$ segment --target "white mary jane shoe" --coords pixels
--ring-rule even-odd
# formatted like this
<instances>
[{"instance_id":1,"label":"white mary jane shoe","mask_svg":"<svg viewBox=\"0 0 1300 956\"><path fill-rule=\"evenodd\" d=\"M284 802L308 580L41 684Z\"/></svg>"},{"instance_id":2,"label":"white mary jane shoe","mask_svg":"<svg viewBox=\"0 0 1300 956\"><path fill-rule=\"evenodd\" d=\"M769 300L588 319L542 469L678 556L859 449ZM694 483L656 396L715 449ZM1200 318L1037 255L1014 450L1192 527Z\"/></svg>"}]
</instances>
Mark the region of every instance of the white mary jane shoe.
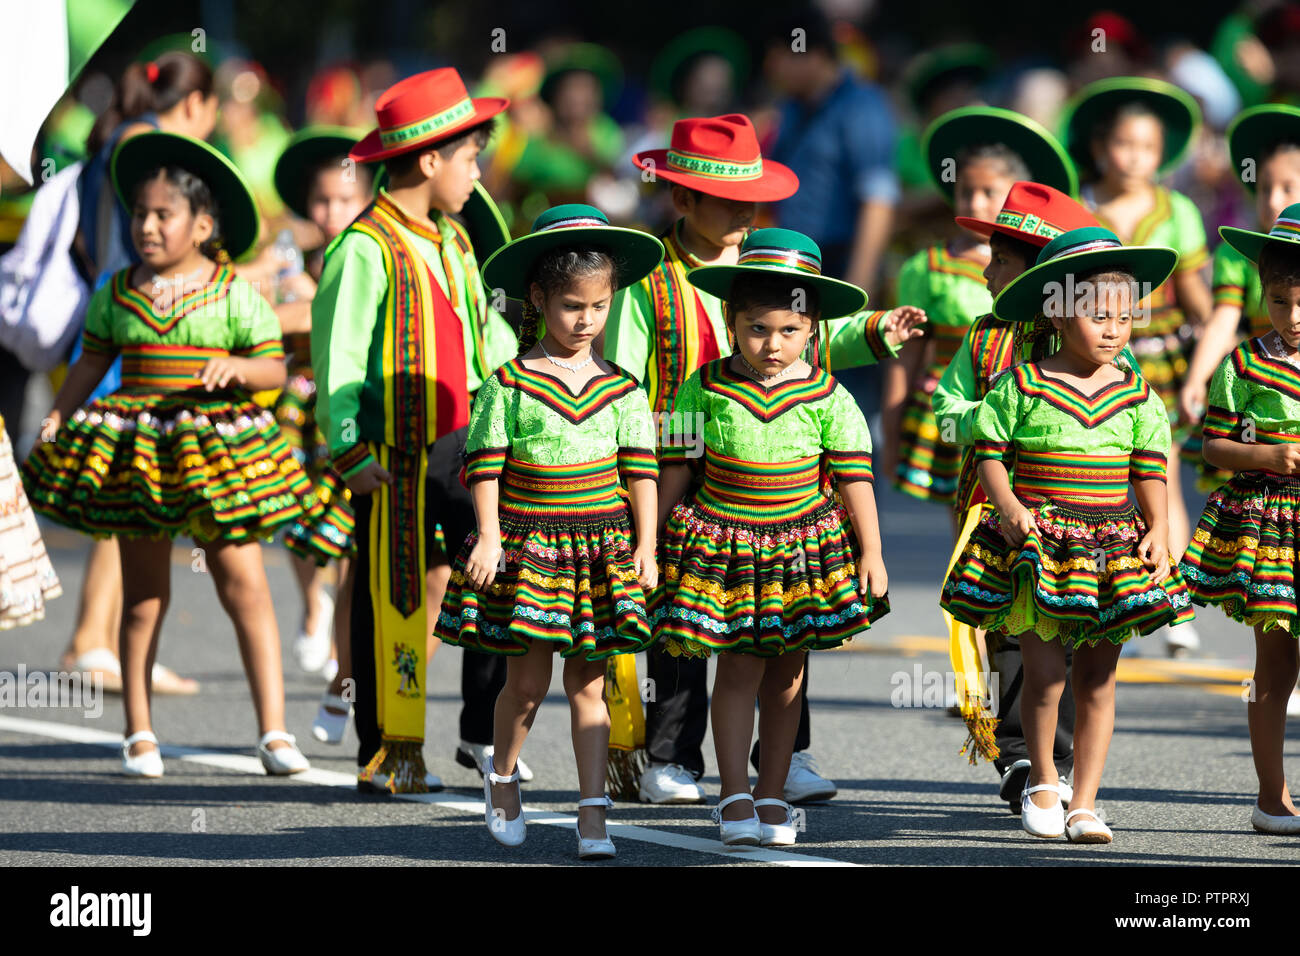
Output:
<instances>
[{"instance_id":1,"label":"white mary jane shoe","mask_svg":"<svg viewBox=\"0 0 1300 956\"><path fill-rule=\"evenodd\" d=\"M334 602L330 595L322 591L319 597L317 627L312 633L301 628L293 643L292 652L298 666L301 670L309 674L319 674L330 660L331 639L334 613Z\"/></svg>"},{"instance_id":2,"label":"white mary jane shoe","mask_svg":"<svg viewBox=\"0 0 1300 956\"><path fill-rule=\"evenodd\" d=\"M1061 800L1061 791L1058 784L1043 784L1026 788L1022 791L1021 810L1022 828L1031 835L1042 838L1059 838L1065 830L1064 808ZM1042 808L1033 803L1030 795L1039 791L1051 791L1057 794L1057 801L1052 807Z\"/></svg>"},{"instance_id":3,"label":"white mary jane shoe","mask_svg":"<svg viewBox=\"0 0 1300 956\"><path fill-rule=\"evenodd\" d=\"M505 819L504 812L494 808L492 801L492 783L504 784L514 782L518 791L520 774L517 766L515 772L507 776L498 775L494 769L494 757L489 755L483 765L483 776L485 800L485 821L492 836L498 842L507 846L518 846L524 842L526 834L525 818L522 808L522 794L520 793L521 806L519 815L513 819Z\"/></svg>"},{"instance_id":4,"label":"white mary jane shoe","mask_svg":"<svg viewBox=\"0 0 1300 956\"><path fill-rule=\"evenodd\" d=\"M616 856L616 850L612 840L608 837L595 839L583 837L578 830L578 857L583 860L596 859L608 859ZM613 807L613 800L606 795L601 797L581 799L578 803L577 807L603 807L607 809Z\"/></svg>"},{"instance_id":5,"label":"white mary jane shoe","mask_svg":"<svg viewBox=\"0 0 1300 956\"><path fill-rule=\"evenodd\" d=\"M760 846L793 846L796 841L796 829L793 819L792 807L785 801L773 798L764 798L754 802L755 809L766 806L777 806L785 808L786 818L784 823L776 824L768 824L759 819Z\"/></svg>"},{"instance_id":6,"label":"white mary jane shoe","mask_svg":"<svg viewBox=\"0 0 1300 956\"><path fill-rule=\"evenodd\" d=\"M1070 842L1079 843L1086 843L1107 844L1113 842L1113 834L1107 825L1102 821L1094 810L1087 808L1079 808L1070 811L1065 817L1067 838ZM1082 820L1076 823L1070 823L1071 818L1078 814L1089 814L1094 818Z\"/></svg>"},{"instance_id":7,"label":"white mary jane shoe","mask_svg":"<svg viewBox=\"0 0 1300 956\"><path fill-rule=\"evenodd\" d=\"M266 733L258 741L256 751L266 772L270 775L292 775L310 769L310 764L306 757L296 748L296 738L284 731L274 730ZM278 739L288 743L288 747L270 750L268 744Z\"/></svg>"},{"instance_id":8,"label":"white mary jane shoe","mask_svg":"<svg viewBox=\"0 0 1300 956\"><path fill-rule=\"evenodd\" d=\"M1253 808L1251 823L1254 829L1258 832L1281 835L1300 835L1300 816L1280 815L1271 815L1263 812L1256 803Z\"/></svg>"},{"instance_id":9,"label":"white mary jane shoe","mask_svg":"<svg viewBox=\"0 0 1300 956\"><path fill-rule=\"evenodd\" d=\"M343 739L352 709L350 703L341 697L326 693L320 702L317 715L311 727L312 736L322 743L339 744ZM332 708L343 713L336 713L326 708Z\"/></svg>"},{"instance_id":10,"label":"white mary jane shoe","mask_svg":"<svg viewBox=\"0 0 1300 956\"><path fill-rule=\"evenodd\" d=\"M740 792L721 799L711 812L713 820L719 824L722 844L730 846L758 846L761 838L761 824L756 812L748 819L731 821L722 819L721 811L738 800L749 800L753 805L754 799L750 793Z\"/></svg>"},{"instance_id":11,"label":"white mary jane shoe","mask_svg":"<svg viewBox=\"0 0 1300 956\"><path fill-rule=\"evenodd\" d=\"M129 776L156 778L163 776L164 770L159 742L151 731L140 731L124 739L121 747L122 759L122 772ZM130 755L131 746L139 742L151 742L156 748L134 756Z\"/></svg>"}]
</instances>

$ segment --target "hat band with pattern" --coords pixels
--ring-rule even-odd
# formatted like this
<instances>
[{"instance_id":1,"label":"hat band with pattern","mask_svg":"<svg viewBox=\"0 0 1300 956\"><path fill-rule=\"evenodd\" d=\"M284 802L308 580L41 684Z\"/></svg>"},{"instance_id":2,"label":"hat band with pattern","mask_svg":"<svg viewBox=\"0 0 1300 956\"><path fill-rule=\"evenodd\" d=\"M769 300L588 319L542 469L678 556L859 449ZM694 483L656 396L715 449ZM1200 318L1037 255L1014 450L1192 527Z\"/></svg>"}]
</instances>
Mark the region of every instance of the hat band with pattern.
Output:
<instances>
[{"instance_id":1,"label":"hat band with pattern","mask_svg":"<svg viewBox=\"0 0 1300 956\"><path fill-rule=\"evenodd\" d=\"M534 233L540 233L558 229L588 227L609 227L610 223L605 219L583 216L577 216L561 219L535 228Z\"/></svg>"},{"instance_id":2,"label":"hat band with pattern","mask_svg":"<svg viewBox=\"0 0 1300 956\"><path fill-rule=\"evenodd\" d=\"M1003 226L1028 234L1052 239L1067 231L1054 225L1031 213L1005 209L1000 211L994 221L996 225Z\"/></svg>"},{"instance_id":3,"label":"hat band with pattern","mask_svg":"<svg viewBox=\"0 0 1300 956\"><path fill-rule=\"evenodd\" d=\"M667 153L667 163L669 168L704 178L735 180L751 180L761 178L763 169L763 161L761 155L752 162L737 163L706 156L669 149Z\"/></svg>"},{"instance_id":4,"label":"hat band with pattern","mask_svg":"<svg viewBox=\"0 0 1300 956\"><path fill-rule=\"evenodd\" d=\"M1072 246L1065 247L1045 261L1052 261L1067 256L1108 249L1119 249L1124 248L1120 242L1109 239L1100 238L1093 240L1082 242Z\"/></svg>"},{"instance_id":5,"label":"hat band with pattern","mask_svg":"<svg viewBox=\"0 0 1300 956\"><path fill-rule=\"evenodd\" d=\"M756 247L745 251L738 257L738 265L788 267L814 275L821 275L821 260L812 254L795 250L767 247Z\"/></svg>"},{"instance_id":6,"label":"hat band with pattern","mask_svg":"<svg viewBox=\"0 0 1300 956\"><path fill-rule=\"evenodd\" d=\"M419 141L431 137L448 128L454 126L475 113L475 108L471 98L467 96L448 109L433 116L403 126L379 130L380 141L386 150Z\"/></svg>"},{"instance_id":7,"label":"hat band with pattern","mask_svg":"<svg viewBox=\"0 0 1300 956\"><path fill-rule=\"evenodd\" d=\"M1294 242L1300 242L1300 219L1283 218L1279 217L1269 232L1270 238Z\"/></svg>"}]
</instances>

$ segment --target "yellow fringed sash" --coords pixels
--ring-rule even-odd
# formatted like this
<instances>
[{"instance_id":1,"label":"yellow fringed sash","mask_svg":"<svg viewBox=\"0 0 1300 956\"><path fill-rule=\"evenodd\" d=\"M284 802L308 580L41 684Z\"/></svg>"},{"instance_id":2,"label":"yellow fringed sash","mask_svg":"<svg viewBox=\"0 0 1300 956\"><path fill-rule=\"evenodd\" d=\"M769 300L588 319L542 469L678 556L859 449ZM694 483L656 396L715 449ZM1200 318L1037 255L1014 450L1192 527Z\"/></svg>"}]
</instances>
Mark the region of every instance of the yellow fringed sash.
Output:
<instances>
[{"instance_id":1,"label":"yellow fringed sash","mask_svg":"<svg viewBox=\"0 0 1300 956\"><path fill-rule=\"evenodd\" d=\"M978 756L990 761L997 758L1000 753L994 738L997 702L992 700L984 675L988 672L987 663L981 659L975 628L958 621L944 608L943 613L950 634L949 647L951 665L956 677L956 688L962 716L968 730L968 736L959 753L967 754L971 764L977 763ZM967 511L962 529L948 565L945 579L952 570L968 542L985 509L992 509L986 502L971 506Z\"/></svg>"},{"instance_id":2,"label":"yellow fringed sash","mask_svg":"<svg viewBox=\"0 0 1300 956\"><path fill-rule=\"evenodd\" d=\"M614 799L633 801L637 799L640 773L645 769L645 723L634 654L618 654L607 660L605 682L605 697L610 717L610 729L607 774L608 791Z\"/></svg>"}]
</instances>

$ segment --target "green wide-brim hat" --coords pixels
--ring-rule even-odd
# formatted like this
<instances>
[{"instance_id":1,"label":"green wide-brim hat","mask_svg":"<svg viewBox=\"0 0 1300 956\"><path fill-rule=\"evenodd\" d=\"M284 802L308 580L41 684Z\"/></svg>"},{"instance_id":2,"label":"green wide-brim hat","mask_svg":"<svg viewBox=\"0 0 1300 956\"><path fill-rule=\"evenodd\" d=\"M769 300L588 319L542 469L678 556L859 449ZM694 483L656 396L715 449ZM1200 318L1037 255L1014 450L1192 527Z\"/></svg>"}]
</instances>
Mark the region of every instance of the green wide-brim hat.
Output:
<instances>
[{"instance_id":1,"label":"green wide-brim hat","mask_svg":"<svg viewBox=\"0 0 1300 956\"><path fill-rule=\"evenodd\" d=\"M1178 262L1178 253L1172 248L1153 246L1123 246L1111 230L1099 227L1085 227L1062 233L1041 250L1035 265L1008 284L994 300L993 313L1003 321L1030 321L1043 311L1045 298L1057 289L1064 293L1068 276L1101 268L1112 268L1132 274L1140 285L1154 290L1168 280Z\"/></svg>"},{"instance_id":2,"label":"green wide-brim hat","mask_svg":"<svg viewBox=\"0 0 1300 956\"><path fill-rule=\"evenodd\" d=\"M484 262L493 253L510 241L510 233L503 215L481 181L476 180L471 194L460 212L452 215L465 226L477 261ZM376 195L388 186L389 174L386 165L380 163L376 173L374 191Z\"/></svg>"},{"instance_id":3,"label":"green wide-brim hat","mask_svg":"<svg viewBox=\"0 0 1300 956\"><path fill-rule=\"evenodd\" d=\"M273 176L274 186L283 204L301 218L308 219L307 200L315 173L322 164L334 159L345 160L352 146L366 134L366 130L327 126L311 126L296 132L276 162Z\"/></svg>"},{"instance_id":4,"label":"green wide-brim hat","mask_svg":"<svg viewBox=\"0 0 1300 956\"><path fill-rule=\"evenodd\" d=\"M1300 252L1300 202L1289 206L1284 209L1268 233L1258 232L1235 227L1219 227L1219 234L1226 242L1252 262L1257 263L1261 252L1269 242L1286 243Z\"/></svg>"},{"instance_id":5,"label":"green wide-brim hat","mask_svg":"<svg viewBox=\"0 0 1300 956\"><path fill-rule=\"evenodd\" d=\"M652 62L649 79L651 89L665 100L676 103L675 86L682 69L698 57L708 54L719 56L729 64L732 70L734 89L743 89L749 78L750 58L748 46L743 38L731 29L717 26L702 26L683 32L668 43Z\"/></svg>"},{"instance_id":6,"label":"green wide-brim hat","mask_svg":"<svg viewBox=\"0 0 1300 956\"><path fill-rule=\"evenodd\" d=\"M974 146L997 143L1004 145L1018 155L1028 168L1028 180L1051 186L1072 197L1078 195L1078 180L1074 165L1065 150L1052 134L1035 121L1015 111L993 107L971 106L949 111L932 122L923 135L922 152L926 159L932 181L951 204L955 189L955 160L960 151Z\"/></svg>"},{"instance_id":7,"label":"green wide-brim hat","mask_svg":"<svg viewBox=\"0 0 1300 956\"><path fill-rule=\"evenodd\" d=\"M918 114L923 112L925 99L931 90L946 80L960 75L967 77L976 85L985 82L996 61L991 49L979 43L954 43L917 54L905 68L902 80L908 99Z\"/></svg>"},{"instance_id":8,"label":"green wide-brim hat","mask_svg":"<svg viewBox=\"0 0 1300 956\"><path fill-rule=\"evenodd\" d=\"M158 131L142 133L125 140L116 149L111 160L111 176L117 195L129 214L132 210L136 188L149 172L162 166L175 166L187 170L205 182L216 201L221 245L233 259L238 259L254 245L260 232L260 218L252 191L237 168L230 160L208 144L184 135Z\"/></svg>"},{"instance_id":9,"label":"green wide-brim hat","mask_svg":"<svg viewBox=\"0 0 1300 956\"><path fill-rule=\"evenodd\" d=\"M557 80L565 74L576 71L590 72L596 77L601 87L603 100L602 109L607 111L614 107L622 90L624 77L622 64L618 56L606 47L595 43L579 42L566 45L546 61L546 71L539 90L539 97L547 103L551 103Z\"/></svg>"},{"instance_id":10,"label":"green wide-brim hat","mask_svg":"<svg viewBox=\"0 0 1300 956\"><path fill-rule=\"evenodd\" d=\"M1159 119L1163 128L1163 150L1158 172L1162 176L1181 162L1201 121L1200 108L1192 96L1180 88L1162 80L1142 77L1113 77L1094 82L1081 89L1065 106L1061 127L1065 148L1081 168L1094 169L1091 148L1094 131L1097 124L1128 103L1140 103L1150 109Z\"/></svg>"},{"instance_id":11,"label":"green wide-brim hat","mask_svg":"<svg viewBox=\"0 0 1300 956\"><path fill-rule=\"evenodd\" d=\"M598 248L608 252L616 261L615 290L637 283L656 268L663 259L664 247L657 238L639 230L612 226L603 212L587 204L565 204L550 208L536 218L531 234L509 241L485 259L482 268L483 279L488 290L501 290L506 297L525 301L529 287L529 273L540 256L550 251L567 247Z\"/></svg>"},{"instance_id":12,"label":"green wide-brim hat","mask_svg":"<svg viewBox=\"0 0 1300 956\"><path fill-rule=\"evenodd\" d=\"M811 238L797 231L778 228L766 228L753 231L742 243L737 264L700 266L687 272L687 279L692 285L724 301L730 300L734 281L739 278L760 275L790 276L792 289L806 286L814 289L820 301L820 320L834 319L860 311L866 306L868 296L863 290L845 281L821 275L821 255L819 246Z\"/></svg>"},{"instance_id":13,"label":"green wide-brim hat","mask_svg":"<svg viewBox=\"0 0 1300 956\"><path fill-rule=\"evenodd\" d=\"M1254 194L1257 188L1258 167L1263 158L1276 145L1283 142L1300 145L1300 108L1282 104L1265 104L1246 109L1238 114L1229 125L1226 136L1234 174L1249 193Z\"/></svg>"}]
</instances>

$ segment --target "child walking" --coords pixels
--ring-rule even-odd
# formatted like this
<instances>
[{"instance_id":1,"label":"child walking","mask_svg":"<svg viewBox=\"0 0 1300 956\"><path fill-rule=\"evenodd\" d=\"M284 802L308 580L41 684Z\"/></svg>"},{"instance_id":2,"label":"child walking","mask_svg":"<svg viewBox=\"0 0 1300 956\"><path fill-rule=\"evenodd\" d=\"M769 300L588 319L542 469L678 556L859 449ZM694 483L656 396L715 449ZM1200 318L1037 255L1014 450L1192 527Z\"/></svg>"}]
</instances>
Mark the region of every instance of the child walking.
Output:
<instances>
[{"instance_id":1,"label":"child walking","mask_svg":"<svg viewBox=\"0 0 1300 956\"><path fill-rule=\"evenodd\" d=\"M1168 557L1165 474L1170 442L1169 420L1159 396L1135 371L1115 362L1128 340L1141 292L1167 280L1178 254L1162 247L1123 247L1109 230L1087 226L1061 234L1041 250L1035 266L1008 284L995 300L994 313L1006 321L1048 323L1060 345L1052 352L1050 338L1030 343L1030 359L1001 376L975 413L974 435L980 482L993 510L983 514L944 583L942 606L961 622L1019 639L1024 666L1020 714L1031 767L1021 799L1021 826L1033 836L1051 838L1066 832L1073 842L1110 842L1113 836L1094 808L1113 725L1115 671L1121 645L1133 635L1191 617L1190 595ZM1073 648L1071 681L1077 710L1074 738L1075 780L1067 816L1052 754L1059 704L1065 681L1067 647ZM1128 500L1128 484L1133 483L1141 515ZM1014 469L1014 491L1009 481L1008 461Z\"/></svg>"},{"instance_id":2,"label":"child walking","mask_svg":"<svg viewBox=\"0 0 1300 956\"><path fill-rule=\"evenodd\" d=\"M517 759L550 683L554 651L561 653L579 783L578 853L583 860L615 856L604 825L609 718L604 699L606 658L645 649L651 640L644 595L656 586L655 537L656 480L655 432L645 394L631 375L592 352L592 342L603 330L614 293L648 274L663 258L660 241L636 230L611 227L598 208L570 203L547 210L535 222L531 234L503 246L483 266L486 285L526 304L518 357L499 368L484 384L475 400L466 447L466 473L478 526L458 553L435 632L444 642L508 657L506 683L496 700L494 752L484 756L485 821L495 840L516 847L526 838ZM620 477L626 483L629 502L620 493Z\"/></svg>"},{"instance_id":3,"label":"child walking","mask_svg":"<svg viewBox=\"0 0 1300 956\"><path fill-rule=\"evenodd\" d=\"M822 276L820 249L804 234L782 229L759 229L745 238L736 265L703 266L687 274L692 285L724 301L735 354L709 362L691 374L674 400L663 450L659 521L664 525L663 586L653 602L654 631L674 652L697 657L720 651L711 712L722 789L715 815L724 845L792 845L796 838L790 807L783 796L798 724L806 651L837 647L887 612L887 584L871 482L870 435L859 407L828 371L803 359L820 322L862 310L867 295L848 283ZM751 794L747 765L757 696L763 753L756 787ZM703 472L703 485L685 501L694 472ZM843 504L828 495L823 475L833 482Z\"/></svg>"},{"instance_id":4,"label":"child walking","mask_svg":"<svg viewBox=\"0 0 1300 956\"><path fill-rule=\"evenodd\" d=\"M181 135L153 131L126 140L113 155L112 176L119 198L131 211L131 235L142 264L124 269L94 295L88 309L82 355L71 368L50 412L54 440L38 444L24 466L24 479L34 507L56 521L86 533L118 536L124 568L124 603L120 636L126 728L121 767L127 775L161 777L164 765L150 719L151 670L168 601L173 537L192 536L236 631L259 723L258 755L268 774L298 773L310 766L285 728L279 637L258 541L313 506L309 479L292 456L270 412L251 402L250 392L280 387L285 377L279 327L270 305L246 282L236 277L228 262L254 244L258 231L258 215L249 189L231 163L205 144ZM123 358L122 388L79 409L119 353Z\"/></svg>"},{"instance_id":5,"label":"child walking","mask_svg":"<svg viewBox=\"0 0 1300 956\"><path fill-rule=\"evenodd\" d=\"M1300 202L1286 207L1267 233L1222 226L1221 237L1248 260L1258 264L1260 284L1272 331L1239 344L1217 369L1209 393L1203 452L1208 462L1234 475L1210 496L1180 567L1197 605L1217 604L1232 618L1254 628L1256 651L1253 693L1248 704L1248 724L1259 787L1251 823L1258 832L1300 834L1300 818L1288 790L1283 763L1287 703L1300 671L1297 640L1300 635L1296 550L1300 543Z\"/></svg>"}]
</instances>

